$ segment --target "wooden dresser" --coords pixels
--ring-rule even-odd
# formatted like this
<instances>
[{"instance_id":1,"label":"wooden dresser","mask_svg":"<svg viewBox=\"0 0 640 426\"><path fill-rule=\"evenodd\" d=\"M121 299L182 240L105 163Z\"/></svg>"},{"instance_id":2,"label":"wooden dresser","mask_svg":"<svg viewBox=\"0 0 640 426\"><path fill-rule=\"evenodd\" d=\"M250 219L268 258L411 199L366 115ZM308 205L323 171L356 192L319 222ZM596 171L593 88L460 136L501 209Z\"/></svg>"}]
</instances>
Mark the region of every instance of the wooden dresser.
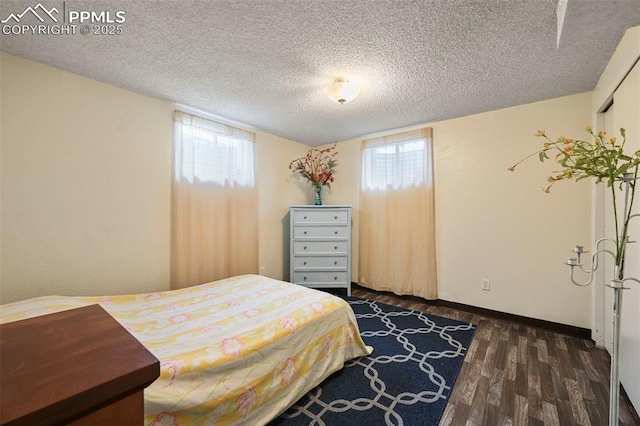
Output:
<instances>
[{"instance_id":1,"label":"wooden dresser","mask_svg":"<svg viewBox=\"0 0 640 426\"><path fill-rule=\"evenodd\" d=\"M351 292L351 206L339 205L324 205L320 206L290 206L290 282L313 288L345 288L349 296Z\"/></svg>"},{"instance_id":2,"label":"wooden dresser","mask_svg":"<svg viewBox=\"0 0 640 426\"><path fill-rule=\"evenodd\" d=\"M159 361L98 304L0 325L0 425L68 424L77 425L144 425L143 390L159 376L160 370Z\"/></svg>"}]
</instances>

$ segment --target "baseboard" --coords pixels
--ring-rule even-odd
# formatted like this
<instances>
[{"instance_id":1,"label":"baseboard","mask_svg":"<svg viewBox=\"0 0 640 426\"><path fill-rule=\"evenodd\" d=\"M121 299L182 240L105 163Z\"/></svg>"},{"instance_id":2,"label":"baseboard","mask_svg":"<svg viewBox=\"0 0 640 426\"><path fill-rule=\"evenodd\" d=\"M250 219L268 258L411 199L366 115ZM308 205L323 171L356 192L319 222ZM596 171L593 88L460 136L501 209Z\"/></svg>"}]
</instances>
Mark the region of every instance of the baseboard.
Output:
<instances>
[{"instance_id":1,"label":"baseboard","mask_svg":"<svg viewBox=\"0 0 640 426\"><path fill-rule=\"evenodd\" d=\"M591 331L590 329L558 323L550 321L497 311L465 304L438 299L432 302L437 305L485 316L505 321L515 322L521 324L541 328L558 333L577 337L579 338L591 340Z\"/></svg>"},{"instance_id":2,"label":"baseboard","mask_svg":"<svg viewBox=\"0 0 640 426\"><path fill-rule=\"evenodd\" d=\"M441 306L505 321L513 322L524 325L540 328L558 333L585 339L591 340L591 329L584 328L518 315L479 307L440 299L430 300L424 299L420 297L407 295L394 295L394 296L433 305ZM369 291L381 294L387 293L394 294L389 292L379 291L360 286L356 283L352 283L352 287L359 288L365 291Z\"/></svg>"}]
</instances>

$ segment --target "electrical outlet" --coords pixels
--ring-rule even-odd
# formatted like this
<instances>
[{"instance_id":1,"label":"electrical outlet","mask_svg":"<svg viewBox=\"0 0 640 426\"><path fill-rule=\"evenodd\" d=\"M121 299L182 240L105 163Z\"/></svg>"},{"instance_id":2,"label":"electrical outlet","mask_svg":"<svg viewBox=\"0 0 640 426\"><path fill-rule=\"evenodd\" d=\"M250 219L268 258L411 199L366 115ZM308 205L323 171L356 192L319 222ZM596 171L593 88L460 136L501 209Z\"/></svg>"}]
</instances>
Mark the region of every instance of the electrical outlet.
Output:
<instances>
[{"instance_id":1,"label":"electrical outlet","mask_svg":"<svg viewBox=\"0 0 640 426\"><path fill-rule=\"evenodd\" d=\"M260 275L265 276L265 267L261 266L259 269L259 271Z\"/></svg>"},{"instance_id":2,"label":"electrical outlet","mask_svg":"<svg viewBox=\"0 0 640 426\"><path fill-rule=\"evenodd\" d=\"M482 290L489 291L490 291L490 287L491 281L490 279L483 278L481 282L482 282L481 286Z\"/></svg>"}]
</instances>

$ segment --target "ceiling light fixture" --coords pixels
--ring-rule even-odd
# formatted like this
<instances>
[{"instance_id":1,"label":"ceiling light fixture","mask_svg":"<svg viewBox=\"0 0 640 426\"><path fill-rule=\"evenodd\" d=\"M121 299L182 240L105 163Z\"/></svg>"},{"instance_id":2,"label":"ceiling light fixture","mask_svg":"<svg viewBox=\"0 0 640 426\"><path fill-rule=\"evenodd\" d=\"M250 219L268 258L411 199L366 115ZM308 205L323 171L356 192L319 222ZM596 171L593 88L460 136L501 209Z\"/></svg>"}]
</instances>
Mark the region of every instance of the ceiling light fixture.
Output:
<instances>
[{"instance_id":1,"label":"ceiling light fixture","mask_svg":"<svg viewBox=\"0 0 640 426\"><path fill-rule=\"evenodd\" d=\"M345 78L337 78L329 88L329 97L333 100L341 104L344 104L354 99L359 93L359 88L356 83Z\"/></svg>"}]
</instances>

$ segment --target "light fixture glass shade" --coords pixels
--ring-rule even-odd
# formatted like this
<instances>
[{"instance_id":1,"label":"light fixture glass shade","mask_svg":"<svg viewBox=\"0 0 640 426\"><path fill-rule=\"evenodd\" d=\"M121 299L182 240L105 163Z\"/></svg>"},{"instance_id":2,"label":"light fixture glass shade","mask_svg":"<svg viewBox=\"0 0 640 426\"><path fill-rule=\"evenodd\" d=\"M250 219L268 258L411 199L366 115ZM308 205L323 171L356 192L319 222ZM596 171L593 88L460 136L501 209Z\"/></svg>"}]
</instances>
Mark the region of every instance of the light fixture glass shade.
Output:
<instances>
[{"instance_id":1,"label":"light fixture glass shade","mask_svg":"<svg viewBox=\"0 0 640 426\"><path fill-rule=\"evenodd\" d=\"M355 98L359 93L359 88L356 83L345 78L337 78L333 83L329 89L329 97L333 100L341 104L347 103Z\"/></svg>"}]
</instances>

